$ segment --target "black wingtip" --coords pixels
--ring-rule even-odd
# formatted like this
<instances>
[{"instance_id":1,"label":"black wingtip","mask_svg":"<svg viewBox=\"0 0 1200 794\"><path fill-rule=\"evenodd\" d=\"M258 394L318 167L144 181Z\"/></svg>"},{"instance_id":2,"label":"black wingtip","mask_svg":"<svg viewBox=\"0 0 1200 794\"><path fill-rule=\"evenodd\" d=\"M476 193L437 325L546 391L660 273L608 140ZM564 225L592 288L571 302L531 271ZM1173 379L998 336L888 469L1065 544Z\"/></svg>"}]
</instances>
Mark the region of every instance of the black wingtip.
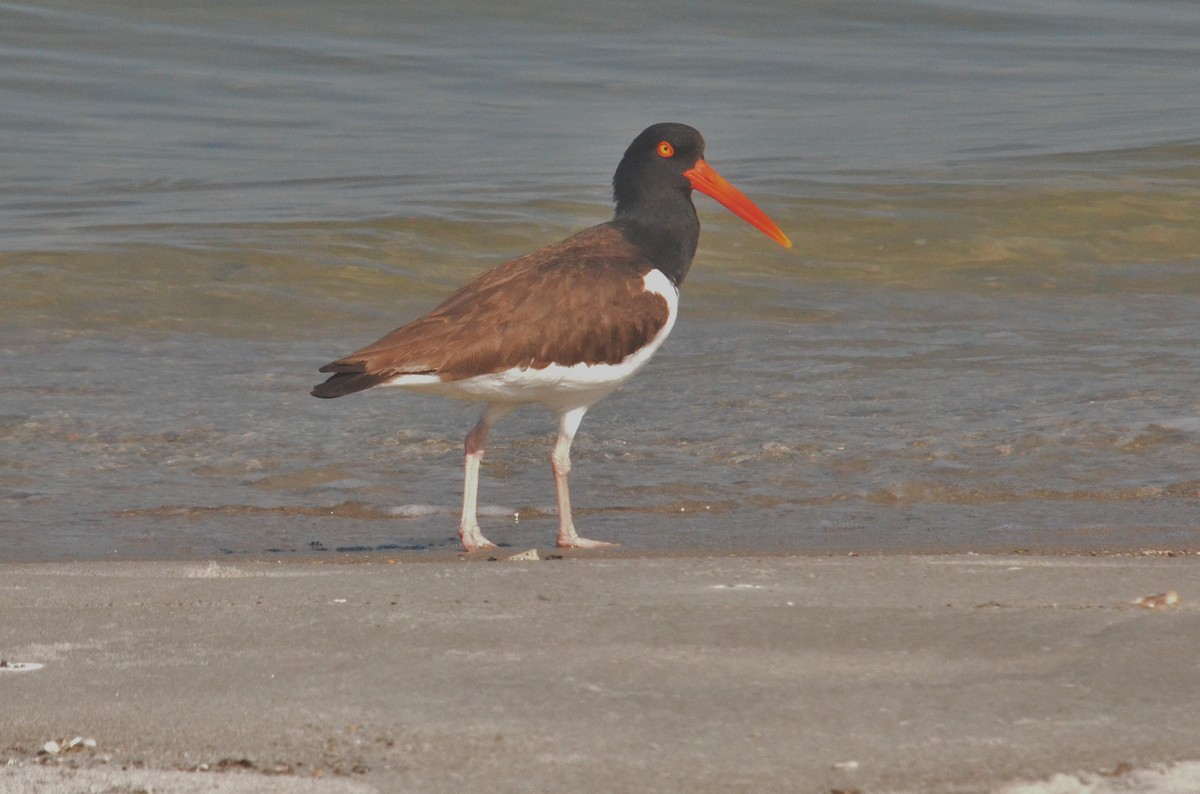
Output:
<instances>
[{"instance_id":1,"label":"black wingtip","mask_svg":"<svg viewBox=\"0 0 1200 794\"><path fill-rule=\"evenodd\" d=\"M386 376L359 372L340 372L334 374L323 383L317 385L309 392L312 396L323 399L332 399L367 389L385 382L390 378Z\"/></svg>"},{"instance_id":2,"label":"black wingtip","mask_svg":"<svg viewBox=\"0 0 1200 794\"><path fill-rule=\"evenodd\" d=\"M333 375L324 382L315 386L310 392L312 396L323 399L330 399L342 396L358 389L347 389L348 382L354 379L357 374L345 373L338 373Z\"/></svg>"}]
</instances>

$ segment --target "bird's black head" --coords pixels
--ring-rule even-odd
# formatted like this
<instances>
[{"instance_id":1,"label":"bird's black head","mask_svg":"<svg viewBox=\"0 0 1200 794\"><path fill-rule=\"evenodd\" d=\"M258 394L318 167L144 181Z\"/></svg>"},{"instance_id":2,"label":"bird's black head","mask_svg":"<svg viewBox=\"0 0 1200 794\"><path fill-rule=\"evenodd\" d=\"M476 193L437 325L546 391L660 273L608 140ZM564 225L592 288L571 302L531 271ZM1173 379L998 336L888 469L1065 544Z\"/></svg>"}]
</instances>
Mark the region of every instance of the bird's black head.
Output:
<instances>
[{"instance_id":1,"label":"bird's black head","mask_svg":"<svg viewBox=\"0 0 1200 794\"><path fill-rule=\"evenodd\" d=\"M704 140L693 127L676 123L660 123L648 127L628 147L613 177L613 195L616 206L614 223L630 241L639 246L676 285L682 282L696 251L700 226L691 197L693 186L686 172L703 158Z\"/></svg>"},{"instance_id":2,"label":"bird's black head","mask_svg":"<svg viewBox=\"0 0 1200 794\"><path fill-rule=\"evenodd\" d=\"M676 123L660 123L647 128L629 146L613 178L614 199L616 203L615 226L678 285L686 274L696 250L700 226L691 197L693 188L709 195L781 245L790 248L792 243L768 216L704 160L704 140L695 128Z\"/></svg>"},{"instance_id":3,"label":"bird's black head","mask_svg":"<svg viewBox=\"0 0 1200 794\"><path fill-rule=\"evenodd\" d=\"M693 185L685 173L703 158L705 143L699 132L690 126L677 123L660 123L648 127L628 147L615 173L613 180L613 194L618 216L645 205L656 203L672 196L689 198Z\"/></svg>"}]
</instances>

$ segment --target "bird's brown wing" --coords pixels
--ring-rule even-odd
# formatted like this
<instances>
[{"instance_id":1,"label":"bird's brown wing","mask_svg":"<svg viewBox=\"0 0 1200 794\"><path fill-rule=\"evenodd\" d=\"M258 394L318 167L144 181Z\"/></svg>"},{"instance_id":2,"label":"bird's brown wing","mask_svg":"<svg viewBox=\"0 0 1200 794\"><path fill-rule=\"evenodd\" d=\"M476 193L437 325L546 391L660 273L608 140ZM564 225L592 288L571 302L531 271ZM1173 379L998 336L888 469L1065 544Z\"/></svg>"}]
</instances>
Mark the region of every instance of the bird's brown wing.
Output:
<instances>
[{"instance_id":1,"label":"bird's brown wing","mask_svg":"<svg viewBox=\"0 0 1200 794\"><path fill-rule=\"evenodd\" d=\"M447 381L516 368L543 368L551 364L618 363L652 339L666 324L670 313L665 299L646 290L642 277L654 266L610 224L602 224L492 269L475 278L426 315L395 330L374 343L321 368L333 376L312 391L317 397L336 397L384 383L406 374L435 374Z\"/></svg>"}]
</instances>

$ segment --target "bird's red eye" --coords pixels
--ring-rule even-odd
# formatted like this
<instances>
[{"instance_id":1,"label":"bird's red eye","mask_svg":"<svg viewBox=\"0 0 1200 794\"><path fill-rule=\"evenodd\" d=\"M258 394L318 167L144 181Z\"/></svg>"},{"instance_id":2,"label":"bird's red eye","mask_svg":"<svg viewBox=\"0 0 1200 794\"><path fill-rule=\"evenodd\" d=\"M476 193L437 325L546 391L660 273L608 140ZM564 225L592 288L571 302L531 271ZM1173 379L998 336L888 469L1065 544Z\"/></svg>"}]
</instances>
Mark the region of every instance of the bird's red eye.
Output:
<instances>
[{"instance_id":1,"label":"bird's red eye","mask_svg":"<svg viewBox=\"0 0 1200 794\"><path fill-rule=\"evenodd\" d=\"M657 153L664 158L668 158L673 156L675 151L673 145L667 141L661 141L657 147Z\"/></svg>"}]
</instances>

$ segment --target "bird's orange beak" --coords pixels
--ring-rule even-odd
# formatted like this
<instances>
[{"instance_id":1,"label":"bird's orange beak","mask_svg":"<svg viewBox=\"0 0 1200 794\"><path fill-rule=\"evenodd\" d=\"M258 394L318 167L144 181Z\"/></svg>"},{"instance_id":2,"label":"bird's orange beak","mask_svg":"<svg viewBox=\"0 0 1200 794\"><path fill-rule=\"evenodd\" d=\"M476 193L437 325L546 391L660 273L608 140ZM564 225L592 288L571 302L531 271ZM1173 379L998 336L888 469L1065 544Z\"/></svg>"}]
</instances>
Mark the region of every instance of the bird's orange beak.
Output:
<instances>
[{"instance_id":1,"label":"bird's orange beak","mask_svg":"<svg viewBox=\"0 0 1200 794\"><path fill-rule=\"evenodd\" d=\"M693 188L715 199L744 220L767 235L785 248L792 248L792 243L777 225L757 206L702 159L697 161L695 166L684 173L691 183Z\"/></svg>"}]
</instances>

